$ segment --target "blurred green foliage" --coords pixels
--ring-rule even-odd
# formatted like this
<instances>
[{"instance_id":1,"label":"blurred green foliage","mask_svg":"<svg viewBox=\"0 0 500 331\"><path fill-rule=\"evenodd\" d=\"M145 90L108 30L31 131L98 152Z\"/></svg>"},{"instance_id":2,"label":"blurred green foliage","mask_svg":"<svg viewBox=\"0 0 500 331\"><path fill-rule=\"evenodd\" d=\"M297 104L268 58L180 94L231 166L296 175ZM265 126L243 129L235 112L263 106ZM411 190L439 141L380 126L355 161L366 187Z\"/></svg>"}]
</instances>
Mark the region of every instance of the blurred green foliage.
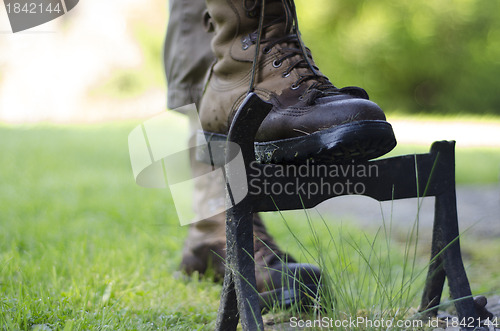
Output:
<instances>
[{"instance_id":1,"label":"blurred green foliage","mask_svg":"<svg viewBox=\"0 0 500 331\"><path fill-rule=\"evenodd\" d=\"M165 90L166 86L166 82L164 77L163 60L163 45L168 18L167 1L163 0L149 0L147 6L139 6L132 12L125 15L125 19L127 23L127 28L126 32L129 38L134 41L140 49L142 56L142 60L140 64L132 67L116 67L112 68L111 74L94 86L90 92L90 96L95 97L109 97L117 99L129 99L137 97L151 90Z\"/></svg>"},{"instance_id":2,"label":"blurred green foliage","mask_svg":"<svg viewBox=\"0 0 500 331\"><path fill-rule=\"evenodd\" d=\"M334 0L296 0L302 36L308 47L312 49L316 61L321 70L338 86L357 85L366 88L371 97L387 111L456 113L500 114L500 0L426 0L380 1L354 0L350 1Z\"/></svg>"},{"instance_id":3,"label":"blurred green foliage","mask_svg":"<svg viewBox=\"0 0 500 331\"><path fill-rule=\"evenodd\" d=\"M135 97L153 88L165 88L165 82L162 58L163 51L164 29L160 30L147 22L138 21L133 23L131 27L133 37L137 42L142 51L143 61L141 66L137 67L115 69L110 77L94 87L90 93L94 96L110 96L114 98L126 98Z\"/></svg>"},{"instance_id":4,"label":"blurred green foliage","mask_svg":"<svg viewBox=\"0 0 500 331\"><path fill-rule=\"evenodd\" d=\"M339 87L353 85L364 87L370 95L388 113L491 114L500 115L500 0L404 0L400 1L336 0L295 0L303 39L308 47L312 49L315 61L324 73ZM141 67L119 70L108 80L99 85L95 90L100 94L122 97L136 96L151 88L164 88L162 61L162 51L166 13L156 8L150 12L157 20L134 19L130 24L133 35L143 50L144 62ZM165 4L161 1L157 1L159 9Z\"/></svg>"}]
</instances>

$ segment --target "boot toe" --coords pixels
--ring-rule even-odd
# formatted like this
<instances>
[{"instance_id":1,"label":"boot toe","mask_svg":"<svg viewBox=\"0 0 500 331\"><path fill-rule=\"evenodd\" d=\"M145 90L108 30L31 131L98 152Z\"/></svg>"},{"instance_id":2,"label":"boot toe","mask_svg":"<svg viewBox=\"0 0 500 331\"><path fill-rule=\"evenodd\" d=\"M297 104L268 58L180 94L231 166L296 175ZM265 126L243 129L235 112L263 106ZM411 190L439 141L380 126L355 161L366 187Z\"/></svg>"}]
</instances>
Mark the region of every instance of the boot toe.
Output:
<instances>
[{"instance_id":1,"label":"boot toe","mask_svg":"<svg viewBox=\"0 0 500 331\"><path fill-rule=\"evenodd\" d=\"M377 104L369 100L358 98L349 98L325 97L323 102L307 107L293 107L281 108L276 105L260 126L255 140L260 142L273 141L310 135L316 132L352 122L361 121L385 121L386 119L384 112Z\"/></svg>"},{"instance_id":2,"label":"boot toe","mask_svg":"<svg viewBox=\"0 0 500 331\"><path fill-rule=\"evenodd\" d=\"M298 308L307 310L313 307L318 298L321 281L321 272L318 267L310 264L294 263L283 264L278 265L265 268L267 270L257 273L257 286L260 293L260 304L262 309L271 309L274 305L283 308L288 308L294 304L298 305Z\"/></svg>"}]
</instances>

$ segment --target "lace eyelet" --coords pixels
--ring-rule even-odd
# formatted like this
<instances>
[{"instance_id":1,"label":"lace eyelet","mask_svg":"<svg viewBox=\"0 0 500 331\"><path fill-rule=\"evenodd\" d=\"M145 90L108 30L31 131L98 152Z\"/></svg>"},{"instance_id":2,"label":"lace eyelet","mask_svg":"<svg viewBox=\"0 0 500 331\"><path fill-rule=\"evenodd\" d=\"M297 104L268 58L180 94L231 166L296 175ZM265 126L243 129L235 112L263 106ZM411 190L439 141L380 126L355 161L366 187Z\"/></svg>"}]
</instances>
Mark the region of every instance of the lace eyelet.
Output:
<instances>
[{"instance_id":1,"label":"lace eyelet","mask_svg":"<svg viewBox=\"0 0 500 331\"><path fill-rule=\"evenodd\" d=\"M242 47L243 50L247 50L249 47L249 45L247 44L243 44Z\"/></svg>"},{"instance_id":2,"label":"lace eyelet","mask_svg":"<svg viewBox=\"0 0 500 331\"><path fill-rule=\"evenodd\" d=\"M291 72L284 72L282 75L283 78L286 78L290 76L291 74Z\"/></svg>"},{"instance_id":3,"label":"lace eyelet","mask_svg":"<svg viewBox=\"0 0 500 331\"><path fill-rule=\"evenodd\" d=\"M267 54L271 52L271 49L267 47L264 47L262 51L263 51L263 54Z\"/></svg>"},{"instance_id":4,"label":"lace eyelet","mask_svg":"<svg viewBox=\"0 0 500 331\"><path fill-rule=\"evenodd\" d=\"M300 84L298 85L297 86L294 82L294 84L292 84L290 88L293 90L297 90L300 86Z\"/></svg>"},{"instance_id":5,"label":"lace eyelet","mask_svg":"<svg viewBox=\"0 0 500 331\"><path fill-rule=\"evenodd\" d=\"M281 67L282 63L281 61L275 60L273 62L273 67L277 68Z\"/></svg>"},{"instance_id":6,"label":"lace eyelet","mask_svg":"<svg viewBox=\"0 0 500 331\"><path fill-rule=\"evenodd\" d=\"M301 95L301 97L300 95L298 99L301 101L305 98Z\"/></svg>"}]
</instances>

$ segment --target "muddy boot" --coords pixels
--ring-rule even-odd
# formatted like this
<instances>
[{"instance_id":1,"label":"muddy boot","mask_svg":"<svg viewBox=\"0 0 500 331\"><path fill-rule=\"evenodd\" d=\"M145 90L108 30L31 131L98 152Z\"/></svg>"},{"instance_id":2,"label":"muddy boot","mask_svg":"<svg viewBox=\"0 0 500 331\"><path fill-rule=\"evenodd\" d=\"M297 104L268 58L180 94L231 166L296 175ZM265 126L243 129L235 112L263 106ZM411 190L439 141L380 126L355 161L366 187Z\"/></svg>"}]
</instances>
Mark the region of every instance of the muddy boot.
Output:
<instances>
[{"instance_id":1,"label":"muddy boot","mask_svg":"<svg viewBox=\"0 0 500 331\"><path fill-rule=\"evenodd\" d=\"M192 153L191 158L191 166L194 177L198 177L202 174L209 174L196 183L193 199L193 207L198 216L203 220L190 225L188 235L185 241L180 268L188 274L196 273L213 275L216 280L222 280L225 272L226 247L225 224L225 196L223 178L210 171L212 166L195 161ZM261 295L261 307L268 309L274 306L287 307L297 302L301 307L311 306L311 299L317 297L320 281L320 271L317 267L307 264L298 264L296 260L282 252L277 246L274 240L268 233L259 216L255 214L253 218L254 230L254 250L257 290Z\"/></svg>"},{"instance_id":2,"label":"muddy boot","mask_svg":"<svg viewBox=\"0 0 500 331\"><path fill-rule=\"evenodd\" d=\"M215 33L212 43L212 49L217 59L211 70L200 106L200 116L205 135L208 140L225 140L228 129L236 110L248 92L254 92L264 100L272 104L273 108L262 124L256 136L256 155L261 162L289 163L299 163L307 159L343 161L354 159L367 160L383 155L392 149L396 143L391 125L387 122L383 111L374 103L368 100L368 94L360 87L337 88L319 70L314 63L310 52L301 41L293 0L206 0L207 6L211 19L211 25Z\"/></svg>"},{"instance_id":3,"label":"muddy boot","mask_svg":"<svg viewBox=\"0 0 500 331\"><path fill-rule=\"evenodd\" d=\"M222 280L225 270L226 247L225 226L225 185L224 178L212 171L211 165L197 162L194 153L191 153L191 168L194 178L202 178L196 182L193 199L193 210L203 220L190 225L188 235L185 241L180 268L188 274L195 272L206 274L209 270L216 280ZM279 249L274 240L268 233L260 217L256 213L253 218L254 230L254 241L257 291L261 294L261 306L268 309L274 306L287 307L295 303L305 308L312 305L312 299L317 297L320 281L320 270L315 266L297 263L292 257L288 256ZM190 140L190 145L193 146L194 136ZM200 176L207 173L209 176Z\"/></svg>"},{"instance_id":4,"label":"muddy boot","mask_svg":"<svg viewBox=\"0 0 500 331\"><path fill-rule=\"evenodd\" d=\"M216 280L222 280L225 272L226 247L225 224L225 179L212 169L212 165L196 161L195 149L191 148L191 168L193 177L198 179L195 183L193 199L193 209L201 221L191 224L183 249L180 269L189 274L196 273L213 275ZM254 252L257 290L260 294L260 301L262 309L268 309L274 306L287 307L295 303L304 308L312 306L312 300L318 296L319 287L321 274L319 268L308 264L301 264L291 257L286 255L279 249L274 240L268 233L262 221L258 215L254 214L253 220L254 228ZM190 140L190 146L194 147L194 133Z\"/></svg>"},{"instance_id":5,"label":"muddy boot","mask_svg":"<svg viewBox=\"0 0 500 331\"><path fill-rule=\"evenodd\" d=\"M215 280L219 281L223 279L225 270L226 247L225 228L225 213L213 217L190 225L189 232L184 244L180 269L190 275L194 272L204 275L208 271L210 275L213 275Z\"/></svg>"},{"instance_id":6,"label":"muddy boot","mask_svg":"<svg viewBox=\"0 0 500 331\"><path fill-rule=\"evenodd\" d=\"M208 164L196 161L195 151L194 146L196 125L191 123L191 137L189 142L190 148L190 165L193 178L198 178L194 183L194 188L192 202L192 208L196 215L196 219L201 220L190 225L187 237L185 240L180 268L188 274L191 274L196 271L204 275L208 269L212 269L216 280L223 279L225 268L224 264L225 256L226 239L225 232L225 209L226 205L225 198L225 181L222 175L214 172L212 166Z\"/></svg>"},{"instance_id":7,"label":"muddy boot","mask_svg":"<svg viewBox=\"0 0 500 331\"><path fill-rule=\"evenodd\" d=\"M262 308L267 310L273 307L287 308L294 304L306 309L313 306L315 300L318 296L321 274L319 268L310 264L298 263L291 257L282 252L277 246L274 240L268 233L261 219L255 213L254 220L254 240L257 290L260 294L260 303ZM187 239L185 243L181 265L181 269L190 274L196 271L202 275L211 270L216 280L222 280L224 275L226 254L225 245L225 234L224 230L225 222L224 213L209 220L204 220L191 225Z\"/></svg>"}]
</instances>

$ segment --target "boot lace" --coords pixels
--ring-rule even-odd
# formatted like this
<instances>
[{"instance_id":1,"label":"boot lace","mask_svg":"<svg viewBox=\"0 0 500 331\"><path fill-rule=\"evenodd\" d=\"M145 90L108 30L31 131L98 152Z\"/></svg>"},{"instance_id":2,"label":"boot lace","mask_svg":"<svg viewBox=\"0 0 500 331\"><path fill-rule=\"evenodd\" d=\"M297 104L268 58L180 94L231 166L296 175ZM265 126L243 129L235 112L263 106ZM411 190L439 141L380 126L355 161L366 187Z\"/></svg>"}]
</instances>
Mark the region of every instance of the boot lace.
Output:
<instances>
[{"instance_id":1,"label":"boot lace","mask_svg":"<svg viewBox=\"0 0 500 331\"><path fill-rule=\"evenodd\" d=\"M311 91L315 91L309 98L311 102L321 95L328 94L336 94L341 93L341 89L336 88L328 79L328 78L320 73L318 67L312 64L312 58L311 51L305 47L300 34L295 5L293 0L281 0L285 10L285 15L267 24L264 24L266 0L243 0L243 5L245 10L250 16L254 16L258 9L260 8L259 22L258 29L255 33L250 34L250 41L256 45L249 89L249 93L254 91L256 82L255 82L258 58L261 50L261 45L266 44L262 51L267 54L274 45L285 43L288 45L296 45L296 47L286 47L282 49L282 56L273 62L273 66L280 67L285 60L289 58L293 58L299 55L299 59L288 66L282 75L287 78L294 69L303 68L307 69L308 73L300 75L298 79L290 87L297 90L302 83L311 80L315 80L315 82L309 86L305 94ZM263 32L271 26L284 21L286 26L291 25L290 33L282 37L263 39Z\"/></svg>"}]
</instances>

